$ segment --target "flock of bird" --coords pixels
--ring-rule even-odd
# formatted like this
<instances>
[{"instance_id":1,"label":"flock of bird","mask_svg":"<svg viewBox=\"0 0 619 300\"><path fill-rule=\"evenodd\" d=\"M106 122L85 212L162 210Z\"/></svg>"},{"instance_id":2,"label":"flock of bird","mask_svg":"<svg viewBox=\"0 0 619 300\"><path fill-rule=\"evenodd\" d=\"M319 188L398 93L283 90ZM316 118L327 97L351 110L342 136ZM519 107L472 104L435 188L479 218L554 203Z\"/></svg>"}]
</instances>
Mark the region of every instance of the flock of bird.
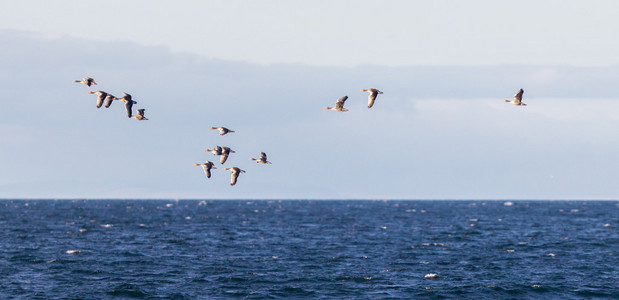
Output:
<instances>
[{"instance_id":1,"label":"flock of bird","mask_svg":"<svg viewBox=\"0 0 619 300\"><path fill-rule=\"evenodd\" d=\"M94 92L90 90L89 94L97 94L97 100L96 107L99 108L104 105L107 109L110 107L114 100L118 100L122 101L125 105L126 112L128 118L134 118L141 121L144 120L148 120L145 116L145 109L137 109L137 112L134 116L132 108L134 104L137 104L137 102L133 100L131 95L123 91L124 97L118 98L109 93L100 90ZM94 79L90 77L86 77L81 80L75 80L72 82L81 83L89 87L93 85L97 85Z\"/></svg>"},{"instance_id":2,"label":"flock of bird","mask_svg":"<svg viewBox=\"0 0 619 300\"><path fill-rule=\"evenodd\" d=\"M117 98L110 94L103 91L98 91L94 92L90 91L89 94L98 94L96 106L99 108L104 105L108 109L114 100L119 100L124 102L128 118L134 118L138 120L148 120L144 115L145 109L138 109L136 115L132 115L132 106L138 102L133 100L130 94L124 93L123 98ZM219 162L223 165L227 160L230 154L236 152L228 147L224 147L218 146L211 149L204 150L220 157ZM363 92L369 92L368 101L368 109L374 106L377 96L383 92L373 88L360 90ZM344 96L336 100L335 106L331 107L325 107L325 109L343 112L349 111L343 107L349 96ZM227 167L222 169L231 171L231 178L230 185L234 186L237 182L239 174L247 172L237 167ZM203 163L196 163L193 165L202 167L207 178L211 178L211 170L216 168L213 162L207 160ZM520 89L514 96L513 100L504 100L504 102L508 102L518 106L527 106L522 101L524 90ZM250 160L255 161L260 164L272 164L267 159L266 152L261 152L260 158L250 158ZM236 132L225 127L221 126L219 127L209 127L213 130L218 130L221 136ZM86 77L81 80L75 80L73 82L82 83L88 86L97 85L93 78Z\"/></svg>"}]
</instances>

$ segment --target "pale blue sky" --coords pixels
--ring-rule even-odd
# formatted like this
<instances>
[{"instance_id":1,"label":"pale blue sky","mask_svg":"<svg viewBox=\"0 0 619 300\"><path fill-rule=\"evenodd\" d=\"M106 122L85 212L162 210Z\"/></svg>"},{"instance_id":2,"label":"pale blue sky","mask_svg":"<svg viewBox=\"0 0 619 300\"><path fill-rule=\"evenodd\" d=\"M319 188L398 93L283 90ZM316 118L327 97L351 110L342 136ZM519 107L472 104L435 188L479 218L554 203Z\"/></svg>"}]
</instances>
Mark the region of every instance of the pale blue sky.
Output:
<instances>
[{"instance_id":1,"label":"pale blue sky","mask_svg":"<svg viewBox=\"0 0 619 300\"><path fill-rule=\"evenodd\" d=\"M318 1L172 1L156 4L152 1L20 1L4 3L0 16L0 83L0 198L284 198L459 199L618 199L617 178L619 167L618 111L619 43L614 37L619 28L615 15L619 2L609 1L493 1ZM202 149L225 144L238 151L225 165L247 169L235 187L229 187L229 172L218 169L208 181L194 163L218 159ZM97 109L88 91L98 89L121 95L123 90L132 94L151 120L143 122L126 119L122 106L116 103L109 109ZM346 114L323 110L344 94L349 96ZM370 86L384 91L370 111L366 106L368 95L359 91ZM524 87L526 108L503 103L519 89ZM89 75L100 84L93 89L71 82ZM221 124L238 132L222 137L207 127ZM262 166L250 161L264 150L274 165Z\"/></svg>"},{"instance_id":2,"label":"pale blue sky","mask_svg":"<svg viewBox=\"0 0 619 300\"><path fill-rule=\"evenodd\" d=\"M459 1L438 0L432 1L149 1L42 1L26 0L22 1L5 1L0 16L0 28L29 30L62 37L69 36L102 41L129 41L144 45L161 45L176 51L184 51L214 58L263 63L296 63L345 66L371 64L394 66L422 64L426 65L533 64L605 65L618 63L619 40L613 38L619 26L616 14L619 9L619 3L611 0L590 1L548 0L503 1L487 0Z\"/></svg>"}]
</instances>

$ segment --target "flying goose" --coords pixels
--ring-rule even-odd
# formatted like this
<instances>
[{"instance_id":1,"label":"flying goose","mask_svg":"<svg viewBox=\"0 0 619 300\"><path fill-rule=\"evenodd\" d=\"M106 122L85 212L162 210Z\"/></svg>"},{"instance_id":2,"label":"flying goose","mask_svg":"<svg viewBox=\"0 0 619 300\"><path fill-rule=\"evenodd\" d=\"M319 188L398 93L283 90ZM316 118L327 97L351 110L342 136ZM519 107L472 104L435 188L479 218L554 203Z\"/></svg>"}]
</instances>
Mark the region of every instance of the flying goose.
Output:
<instances>
[{"instance_id":1,"label":"flying goose","mask_svg":"<svg viewBox=\"0 0 619 300\"><path fill-rule=\"evenodd\" d=\"M508 102L519 106L526 106L526 104L524 103L522 103L522 98L524 91L525 90L521 89L514 95L514 99L510 101L511 100L504 100L504 102Z\"/></svg>"},{"instance_id":2,"label":"flying goose","mask_svg":"<svg viewBox=\"0 0 619 300\"><path fill-rule=\"evenodd\" d=\"M124 102L125 104L125 108L127 113L127 117L130 118L132 117L132 106L137 103L136 101L132 100L132 96L131 95L126 93L127 92L123 92L124 94L125 95L121 98L115 98L115 100L120 100Z\"/></svg>"},{"instance_id":3,"label":"flying goose","mask_svg":"<svg viewBox=\"0 0 619 300\"><path fill-rule=\"evenodd\" d=\"M224 170L229 170L232 172L231 175L231 181L230 185L234 186L236 184L237 180L238 177L240 173L245 173L245 171L240 169L237 167L233 167L231 168L224 168Z\"/></svg>"},{"instance_id":4,"label":"flying goose","mask_svg":"<svg viewBox=\"0 0 619 300\"><path fill-rule=\"evenodd\" d=\"M370 93L368 99L368 108L371 108L374 104L376 98L378 94L383 94L383 92L373 88L369 89L362 89L361 91Z\"/></svg>"},{"instance_id":5,"label":"flying goose","mask_svg":"<svg viewBox=\"0 0 619 300\"><path fill-rule=\"evenodd\" d=\"M81 80L75 80L72 82L81 83L82 83L90 87L92 85L97 85L97 83L93 80L95 79L88 77L86 77Z\"/></svg>"},{"instance_id":6,"label":"flying goose","mask_svg":"<svg viewBox=\"0 0 619 300\"><path fill-rule=\"evenodd\" d=\"M325 109L337 111L341 112L345 112L349 110L348 109L344 109L344 104L347 99L348 99L348 95L337 99L334 107L325 107Z\"/></svg>"},{"instance_id":7,"label":"flying goose","mask_svg":"<svg viewBox=\"0 0 619 300\"><path fill-rule=\"evenodd\" d=\"M271 162L267 161L267 155L263 152L261 152L260 158L256 159L257 158L251 158L249 159L258 162L256 163L265 164L271 164Z\"/></svg>"},{"instance_id":8,"label":"flying goose","mask_svg":"<svg viewBox=\"0 0 619 300\"><path fill-rule=\"evenodd\" d=\"M99 97L97 97L97 101L96 105L98 109L99 108L103 105L104 101L108 96L108 95L106 92L102 91L95 91L97 92L90 91L89 94L95 94Z\"/></svg>"},{"instance_id":9,"label":"flying goose","mask_svg":"<svg viewBox=\"0 0 619 300\"><path fill-rule=\"evenodd\" d=\"M136 118L135 119L140 121L143 120L148 120L144 115L145 109L138 109L137 111L137 115L133 115L132 118Z\"/></svg>"},{"instance_id":10,"label":"flying goose","mask_svg":"<svg viewBox=\"0 0 619 300\"><path fill-rule=\"evenodd\" d=\"M236 131L234 131L230 130L224 127L210 127L210 129L215 129L219 130L220 134L220 135L224 135L228 133L232 133Z\"/></svg>"},{"instance_id":11,"label":"flying goose","mask_svg":"<svg viewBox=\"0 0 619 300\"><path fill-rule=\"evenodd\" d=\"M202 167L207 178L211 178L211 169L217 169L212 162L211 162L207 160L205 163L197 164L199 163L194 163L195 166L200 166Z\"/></svg>"}]
</instances>

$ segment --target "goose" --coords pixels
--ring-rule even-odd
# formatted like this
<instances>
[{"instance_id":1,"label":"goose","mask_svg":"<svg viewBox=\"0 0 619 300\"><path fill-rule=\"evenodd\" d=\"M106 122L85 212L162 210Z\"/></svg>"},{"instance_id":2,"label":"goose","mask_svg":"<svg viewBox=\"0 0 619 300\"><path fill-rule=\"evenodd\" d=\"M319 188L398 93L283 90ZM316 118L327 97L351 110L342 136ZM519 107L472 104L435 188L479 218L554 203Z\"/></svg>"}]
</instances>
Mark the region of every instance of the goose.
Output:
<instances>
[{"instance_id":1,"label":"goose","mask_svg":"<svg viewBox=\"0 0 619 300\"><path fill-rule=\"evenodd\" d=\"M99 91L93 92L94 91L89 91L89 94L95 94L99 97L97 97L97 101L96 105L98 109L99 108L103 105L104 101L108 96L108 94L107 93L103 91Z\"/></svg>"},{"instance_id":2,"label":"goose","mask_svg":"<svg viewBox=\"0 0 619 300\"><path fill-rule=\"evenodd\" d=\"M137 115L133 115L132 118L136 118L135 119L140 121L143 120L149 120L144 116L145 110L146 109L138 109L137 111Z\"/></svg>"},{"instance_id":3,"label":"goose","mask_svg":"<svg viewBox=\"0 0 619 300\"><path fill-rule=\"evenodd\" d=\"M241 174L239 173L245 173L245 171L240 169L237 167L232 167L230 168L224 168L224 170L229 170L232 172L231 175L231 181L230 185L233 186L236 184L238 176Z\"/></svg>"},{"instance_id":4,"label":"goose","mask_svg":"<svg viewBox=\"0 0 619 300\"><path fill-rule=\"evenodd\" d=\"M219 130L220 134L220 135L224 135L228 133L232 133L236 131L234 131L230 130L224 127L210 127L210 129L215 129Z\"/></svg>"},{"instance_id":5,"label":"goose","mask_svg":"<svg viewBox=\"0 0 619 300\"><path fill-rule=\"evenodd\" d=\"M132 108L133 104L137 104L137 102L133 100L131 95L126 93L127 92L123 92L124 94L125 95L121 98L115 98L115 100L120 100L124 102L125 104L125 108L127 113L127 117L130 118L132 117Z\"/></svg>"},{"instance_id":6,"label":"goose","mask_svg":"<svg viewBox=\"0 0 619 300\"><path fill-rule=\"evenodd\" d=\"M228 158L228 156L231 154L229 153L234 153L236 152L232 150L228 147L222 147L222 149L220 157L220 164L224 164Z\"/></svg>"},{"instance_id":7,"label":"goose","mask_svg":"<svg viewBox=\"0 0 619 300\"><path fill-rule=\"evenodd\" d=\"M207 160L205 163L197 164L199 163L194 163L195 166L200 166L202 167L207 178L211 178L211 169L216 169L218 168L214 167L214 163L211 162Z\"/></svg>"},{"instance_id":8,"label":"goose","mask_svg":"<svg viewBox=\"0 0 619 300\"><path fill-rule=\"evenodd\" d=\"M514 99L512 100L504 100L504 102L508 102L518 106L526 106L526 104L524 103L522 103L522 98L524 91L525 90L521 89L514 95Z\"/></svg>"},{"instance_id":9,"label":"goose","mask_svg":"<svg viewBox=\"0 0 619 300\"><path fill-rule=\"evenodd\" d=\"M88 77L86 77L81 80L75 80L72 82L81 83L82 83L90 87L92 85L97 85L97 83L93 80L95 79Z\"/></svg>"},{"instance_id":10,"label":"goose","mask_svg":"<svg viewBox=\"0 0 619 300\"><path fill-rule=\"evenodd\" d=\"M207 149L203 150L206 151L210 152L215 155L222 155L222 151L223 151L222 147L218 146L216 147L211 149Z\"/></svg>"},{"instance_id":11,"label":"goose","mask_svg":"<svg viewBox=\"0 0 619 300\"><path fill-rule=\"evenodd\" d=\"M345 101L348 99L348 95L337 99L334 107L325 107L325 109L330 110L338 111L341 112L345 112L349 110L347 109L343 109Z\"/></svg>"},{"instance_id":12,"label":"goose","mask_svg":"<svg viewBox=\"0 0 619 300\"><path fill-rule=\"evenodd\" d=\"M376 98L378 94L383 94L383 92L373 88L369 89L362 89L361 91L370 93L368 99L368 108L371 108L374 104Z\"/></svg>"},{"instance_id":13,"label":"goose","mask_svg":"<svg viewBox=\"0 0 619 300\"><path fill-rule=\"evenodd\" d=\"M258 163L263 164L271 164L271 162L267 161L267 155L263 152L261 152L260 158L256 159L257 158L250 158L250 160L255 161Z\"/></svg>"}]
</instances>

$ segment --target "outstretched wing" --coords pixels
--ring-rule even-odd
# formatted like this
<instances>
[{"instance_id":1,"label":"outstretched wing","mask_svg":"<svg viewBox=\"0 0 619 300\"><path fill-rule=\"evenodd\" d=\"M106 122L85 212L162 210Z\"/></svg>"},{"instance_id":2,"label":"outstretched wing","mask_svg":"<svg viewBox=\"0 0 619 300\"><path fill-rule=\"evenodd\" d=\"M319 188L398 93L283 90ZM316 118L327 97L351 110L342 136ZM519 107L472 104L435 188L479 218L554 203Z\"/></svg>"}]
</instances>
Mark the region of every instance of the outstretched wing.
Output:
<instances>
[{"instance_id":1,"label":"outstretched wing","mask_svg":"<svg viewBox=\"0 0 619 300\"><path fill-rule=\"evenodd\" d=\"M208 164L204 164L202 165L203 167L204 173L205 173L207 178L211 178L210 166Z\"/></svg>"},{"instance_id":2,"label":"outstretched wing","mask_svg":"<svg viewBox=\"0 0 619 300\"><path fill-rule=\"evenodd\" d=\"M374 104L375 100L377 96L377 94L373 92L370 92L370 94L368 100L368 108L371 108Z\"/></svg>"},{"instance_id":3,"label":"outstretched wing","mask_svg":"<svg viewBox=\"0 0 619 300\"><path fill-rule=\"evenodd\" d=\"M267 157L266 153L262 152L261 153L260 160L267 161Z\"/></svg>"},{"instance_id":4,"label":"outstretched wing","mask_svg":"<svg viewBox=\"0 0 619 300\"><path fill-rule=\"evenodd\" d=\"M129 99L125 99L125 108L127 113L127 117L131 118L132 116L132 107L134 103L133 101Z\"/></svg>"},{"instance_id":5,"label":"outstretched wing","mask_svg":"<svg viewBox=\"0 0 619 300\"><path fill-rule=\"evenodd\" d=\"M335 107L340 110L343 109L345 102L348 98L348 96L344 96L344 97L339 98L336 100Z\"/></svg>"},{"instance_id":6,"label":"outstretched wing","mask_svg":"<svg viewBox=\"0 0 619 300\"><path fill-rule=\"evenodd\" d=\"M105 107L108 108L109 108L113 101L114 101L115 97L113 95L109 94L108 93L105 99Z\"/></svg>"},{"instance_id":7,"label":"outstretched wing","mask_svg":"<svg viewBox=\"0 0 619 300\"><path fill-rule=\"evenodd\" d=\"M107 96L107 93L100 91L99 90L97 101L97 108L100 108L103 104L103 103Z\"/></svg>"},{"instance_id":8,"label":"outstretched wing","mask_svg":"<svg viewBox=\"0 0 619 300\"><path fill-rule=\"evenodd\" d=\"M521 89L514 95L514 99L517 103L521 103L522 99L522 98L524 91L525 90Z\"/></svg>"},{"instance_id":9,"label":"outstretched wing","mask_svg":"<svg viewBox=\"0 0 619 300\"><path fill-rule=\"evenodd\" d=\"M231 183L230 183L232 186L236 184L238 176L239 176L239 172L233 170L231 174Z\"/></svg>"}]
</instances>

